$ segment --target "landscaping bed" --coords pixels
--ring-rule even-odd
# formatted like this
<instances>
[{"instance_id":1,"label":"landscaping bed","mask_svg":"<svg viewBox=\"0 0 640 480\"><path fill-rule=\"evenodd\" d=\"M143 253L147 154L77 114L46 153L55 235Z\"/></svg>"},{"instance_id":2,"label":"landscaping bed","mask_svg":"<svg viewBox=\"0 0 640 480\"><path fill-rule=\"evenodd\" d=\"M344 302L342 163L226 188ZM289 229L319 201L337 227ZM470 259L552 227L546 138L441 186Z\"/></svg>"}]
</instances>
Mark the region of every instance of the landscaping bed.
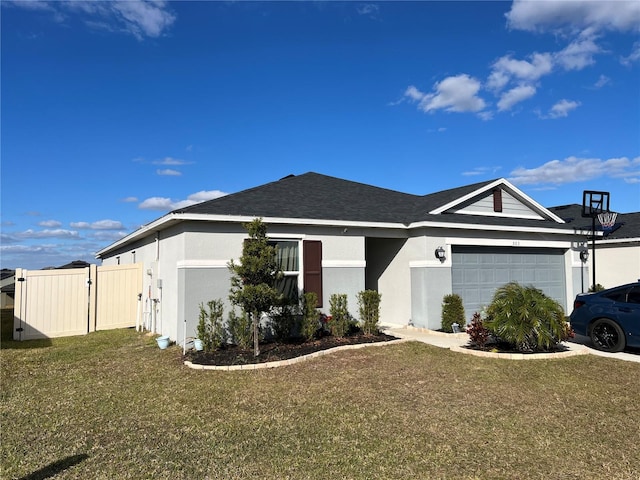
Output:
<instances>
[{"instance_id":1,"label":"landscaping bed","mask_svg":"<svg viewBox=\"0 0 640 480\"><path fill-rule=\"evenodd\" d=\"M194 351L187 352L184 359L194 364L204 365L230 366L235 365L254 364L287 360L303 356L341 346L385 342L398 339L395 337L381 333L374 335L367 335L359 333L344 337L339 337L328 335L306 342L300 339L284 342L265 342L260 344L260 355L256 357L252 349L241 348L234 345L230 345L212 352Z\"/></svg>"}]
</instances>

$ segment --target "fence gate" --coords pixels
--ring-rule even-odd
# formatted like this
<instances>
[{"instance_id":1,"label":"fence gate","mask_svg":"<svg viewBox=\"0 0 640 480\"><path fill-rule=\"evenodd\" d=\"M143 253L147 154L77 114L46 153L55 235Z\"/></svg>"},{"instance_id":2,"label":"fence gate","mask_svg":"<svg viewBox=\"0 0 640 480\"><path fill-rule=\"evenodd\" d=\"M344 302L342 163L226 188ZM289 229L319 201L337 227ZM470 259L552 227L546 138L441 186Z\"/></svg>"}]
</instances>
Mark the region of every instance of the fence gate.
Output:
<instances>
[{"instance_id":1,"label":"fence gate","mask_svg":"<svg viewBox=\"0 0 640 480\"><path fill-rule=\"evenodd\" d=\"M138 294L142 293L142 264L135 264L131 265L109 266L101 266L97 268L96 295L96 330L101 330L132 327L136 326L136 320L140 314L138 310L140 305Z\"/></svg>"},{"instance_id":2,"label":"fence gate","mask_svg":"<svg viewBox=\"0 0 640 480\"><path fill-rule=\"evenodd\" d=\"M89 305L90 287L90 267L85 268L62 270L42 270L32 271L20 269L16 269L16 287L14 309L14 340L24 340L86 334L91 322Z\"/></svg>"},{"instance_id":3,"label":"fence gate","mask_svg":"<svg viewBox=\"0 0 640 480\"><path fill-rule=\"evenodd\" d=\"M138 296L142 290L142 264L108 267L98 267L94 265L85 268L57 270L16 270L16 288L14 310L14 340L24 340L79 335L98 330L130 327L135 326L139 305Z\"/></svg>"}]
</instances>

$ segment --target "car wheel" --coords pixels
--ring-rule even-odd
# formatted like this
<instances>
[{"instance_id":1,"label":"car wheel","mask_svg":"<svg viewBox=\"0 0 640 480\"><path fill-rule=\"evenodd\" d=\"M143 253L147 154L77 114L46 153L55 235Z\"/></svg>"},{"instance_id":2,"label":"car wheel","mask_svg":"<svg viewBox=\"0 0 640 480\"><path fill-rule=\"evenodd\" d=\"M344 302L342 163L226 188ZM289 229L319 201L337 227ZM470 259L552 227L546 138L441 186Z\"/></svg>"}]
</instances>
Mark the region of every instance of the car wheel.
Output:
<instances>
[{"instance_id":1,"label":"car wheel","mask_svg":"<svg viewBox=\"0 0 640 480\"><path fill-rule=\"evenodd\" d=\"M607 352L618 352L624 349L625 345L625 339L624 332L618 324L606 318L596 319L592 326L590 337L596 349Z\"/></svg>"}]
</instances>

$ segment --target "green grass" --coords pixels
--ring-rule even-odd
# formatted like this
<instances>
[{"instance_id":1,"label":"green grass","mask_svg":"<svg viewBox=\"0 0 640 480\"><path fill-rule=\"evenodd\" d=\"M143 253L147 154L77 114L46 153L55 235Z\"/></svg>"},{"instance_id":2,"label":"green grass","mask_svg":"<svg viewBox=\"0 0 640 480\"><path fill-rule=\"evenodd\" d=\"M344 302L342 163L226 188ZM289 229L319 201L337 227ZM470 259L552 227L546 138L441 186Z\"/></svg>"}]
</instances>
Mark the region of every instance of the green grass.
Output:
<instances>
[{"instance_id":1,"label":"green grass","mask_svg":"<svg viewBox=\"0 0 640 480\"><path fill-rule=\"evenodd\" d=\"M339 353L280 369L237 372L193 371L182 365L178 347L159 351L153 338L128 330L118 330L52 340L48 343L3 341L1 354L1 478L73 478L234 479L257 477L268 479L374 479L378 478L463 479L636 479L640 477L640 364L592 356L546 361L504 361L462 355L415 342Z\"/></svg>"}]
</instances>

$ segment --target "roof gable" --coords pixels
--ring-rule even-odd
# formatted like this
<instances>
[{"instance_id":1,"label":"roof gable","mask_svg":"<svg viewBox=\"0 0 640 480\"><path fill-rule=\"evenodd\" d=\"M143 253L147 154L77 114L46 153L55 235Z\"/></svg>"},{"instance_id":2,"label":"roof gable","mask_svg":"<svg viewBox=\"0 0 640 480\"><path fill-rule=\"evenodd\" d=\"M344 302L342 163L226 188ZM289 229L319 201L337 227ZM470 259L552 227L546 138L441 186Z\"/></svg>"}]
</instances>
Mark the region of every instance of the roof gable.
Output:
<instances>
[{"instance_id":1,"label":"roof gable","mask_svg":"<svg viewBox=\"0 0 640 480\"><path fill-rule=\"evenodd\" d=\"M550 220L560 223L565 223L562 219L532 199L505 179L501 178L491 181L468 186L465 191L459 191L460 195L432 209L429 213L435 215L446 213L455 214L542 220ZM500 209L496 208L495 199L497 195L500 199Z\"/></svg>"}]
</instances>

